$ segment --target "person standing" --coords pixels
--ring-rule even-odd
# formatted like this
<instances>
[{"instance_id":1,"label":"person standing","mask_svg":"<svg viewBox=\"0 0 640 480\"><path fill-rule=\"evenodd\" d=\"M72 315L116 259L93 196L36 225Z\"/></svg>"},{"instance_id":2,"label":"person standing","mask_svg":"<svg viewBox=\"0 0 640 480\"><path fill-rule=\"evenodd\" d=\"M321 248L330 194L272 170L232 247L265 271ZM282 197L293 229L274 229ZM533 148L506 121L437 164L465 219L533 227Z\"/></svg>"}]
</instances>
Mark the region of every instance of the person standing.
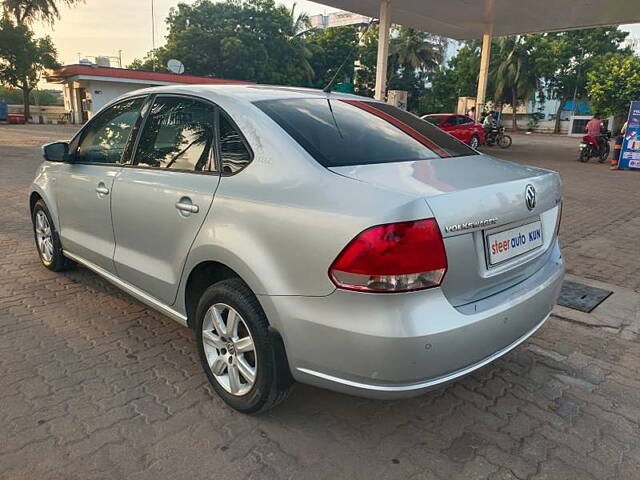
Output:
<instances>
[{"instance_id":1,"label":"person standing","mask_svg":"<svg viewBox=\"0 0 640 480\"><path fill-rule=\"evenodd\" d=\"M624 141L624 137L627 127L627 120L623 125L619 134L616 138L613 155L611 161L610 169L614 170L618 169L618 165L623 143Z\"/></svg>"},{"instance_id":2,"label":"person standing","mask_svg":"<svg viewBox=\"0 0 640 480\"><path fill-rule=\"evenodd\" d=\"M467 116L468 116L473 119L476 120L476 108L477 107L473 106L466 112Z\"/></svg>"}]
</instances>

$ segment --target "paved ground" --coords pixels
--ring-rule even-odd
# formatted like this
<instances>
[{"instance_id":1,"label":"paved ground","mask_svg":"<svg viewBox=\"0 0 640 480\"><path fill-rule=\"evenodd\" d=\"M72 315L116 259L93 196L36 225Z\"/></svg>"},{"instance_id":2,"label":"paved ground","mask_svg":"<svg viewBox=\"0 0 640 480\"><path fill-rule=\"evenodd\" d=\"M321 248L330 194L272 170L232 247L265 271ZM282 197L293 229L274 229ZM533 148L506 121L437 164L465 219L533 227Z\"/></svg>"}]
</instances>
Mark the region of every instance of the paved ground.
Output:
<instances>
[{"instance_id":1,"label":"paved ground","mask_svg":"<svg viewBox=\"0 0 640 480\"><path fill-rule=\"evenodd\" d=\"M576 140L519 135L512 150L498 152L503 157L560 170L567 192L561 236L571 273L623 286L592 315L580 315L562 308L535 337L502 359L457 383L413 400L388 402L362 400L299 385L287 403L260 417L249 417L233 412L212 394L198 363L191 331L146 308L85 269L55 275L41 267L35 253L26 206L26 188L39 161L39 144L68 135L64 127L0 127L0 419L0 479L278 478L547 479L640 479L640 320L639 173L611 172L604 165L575 163Z\"/></svg>"}]
</instances>

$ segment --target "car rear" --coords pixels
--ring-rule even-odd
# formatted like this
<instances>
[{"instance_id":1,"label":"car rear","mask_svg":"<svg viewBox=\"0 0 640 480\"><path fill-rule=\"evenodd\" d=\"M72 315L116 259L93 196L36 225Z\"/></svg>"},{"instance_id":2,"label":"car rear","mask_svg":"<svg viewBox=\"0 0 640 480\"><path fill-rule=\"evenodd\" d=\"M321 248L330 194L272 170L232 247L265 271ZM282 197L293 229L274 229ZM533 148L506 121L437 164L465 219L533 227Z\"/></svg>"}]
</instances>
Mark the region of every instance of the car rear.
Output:
<instances>
[{"instance_id":1,"label":"car rear","mask_svg":"<svg viewBox=\"0 0 640 480\"><path fill-rule=\"evenodd\" d=\"M327 274L336 287L332 294L320 296L283 296L270 299L268 315L279 319L294 377L301 381L354 394L382 398L413 395L477 369L517 346L541 326L555 304L565 270L557 239L561 209L561 184L556 173L497 160L474 151L419 118L385 104L362 99L325 97L255 102L329 172L381 191L392 192L423 200L423 214L415 218L375 224L376 212L372 212L372 225L354 234L327 267Z\"/></svg>"}]
</instances>

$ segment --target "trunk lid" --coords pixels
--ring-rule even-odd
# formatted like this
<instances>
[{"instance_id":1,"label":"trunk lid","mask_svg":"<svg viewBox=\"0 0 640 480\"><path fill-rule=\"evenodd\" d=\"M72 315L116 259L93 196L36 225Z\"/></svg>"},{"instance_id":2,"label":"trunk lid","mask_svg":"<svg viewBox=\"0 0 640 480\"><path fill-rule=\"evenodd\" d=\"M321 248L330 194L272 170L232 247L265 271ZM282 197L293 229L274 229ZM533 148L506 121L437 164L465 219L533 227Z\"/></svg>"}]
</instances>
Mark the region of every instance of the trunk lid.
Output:
<instances>
[{"instance_id":1,"label":"trunk lid","mask_svg":"<svg viewBox=\"0 0 640 480\"><path fill-rule=\"evenodd\" d=\"M533 167L522 166L485 155L475 155L467 157L442 158L419 161L337 167L329 168L335 173L383 188L423 198L439 224L444 240L448 261L448 270L442 285L443 291L453 306L462 306L502 291L524 280L538 270L548 260L555 237L561 197L561 187L559 177L555 172ZM539 229L542 237L533 249L512 257L504 259L489 255L489 243L510 241L509 235L525 235ZM530 209L527 205L525 191L530 184L535 192L535 206Z\"/></svg>"}]
</instances>

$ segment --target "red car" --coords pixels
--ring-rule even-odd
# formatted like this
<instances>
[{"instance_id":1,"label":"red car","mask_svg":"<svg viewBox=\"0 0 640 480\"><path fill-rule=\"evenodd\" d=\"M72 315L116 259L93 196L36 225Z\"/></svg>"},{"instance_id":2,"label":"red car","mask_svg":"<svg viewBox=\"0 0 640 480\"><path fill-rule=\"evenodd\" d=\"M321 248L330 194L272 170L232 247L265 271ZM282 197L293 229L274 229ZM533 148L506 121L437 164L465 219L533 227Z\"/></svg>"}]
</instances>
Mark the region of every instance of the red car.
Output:
<instances>
[{"instance_id":1,"label":"red car","mask_svg":"<svg viewBox=\"0 0 640 480\"><path fill-rule=\"evenodd\" d=\"M466 115L450 114L431 114L420 117L438 127L473 148L476 148L485 142L485 134L483 126L479 123L475 122L472 118Z\"/></svg>"}]
</instances>

